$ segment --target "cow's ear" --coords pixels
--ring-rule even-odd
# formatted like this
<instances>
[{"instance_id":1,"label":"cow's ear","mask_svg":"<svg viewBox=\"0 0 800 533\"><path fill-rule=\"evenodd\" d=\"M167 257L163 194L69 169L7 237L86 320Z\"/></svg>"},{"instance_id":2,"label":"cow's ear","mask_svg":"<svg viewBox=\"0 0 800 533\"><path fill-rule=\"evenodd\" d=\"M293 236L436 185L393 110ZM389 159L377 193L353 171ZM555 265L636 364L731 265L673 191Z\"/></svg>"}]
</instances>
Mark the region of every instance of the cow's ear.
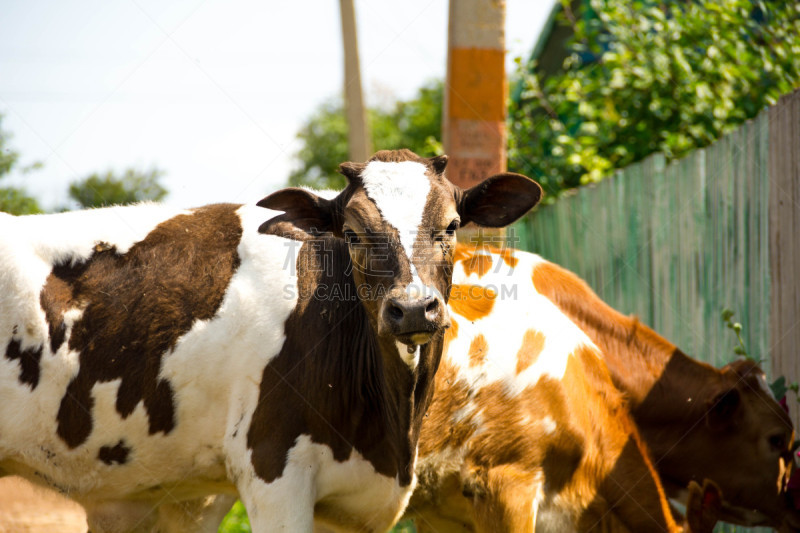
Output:
<instances>
[{"instance_id":1,"label":"cow's ear","mask_svg":"<svg viewBox=\"0 0 800 533\"><path fill-rule=\"evenodd\" d=\"M428 159L432 167L437 174L443 174L447 165L448 161L448 155L440 155Z\"/></svg>"},{"instance_id":2,"label":"cow's ear","mask_svg":"<svg viewBox=\"0 0 800 533\"><path fill-rule=\"evenodd\" d=\"M307 234L314 235L335 231L334 224L334 202L318 196L307 190L298 188L288 188L276 192L266 197L257 203L258 206L277 211L283 211L283 214L276 216L262 224L259 228L259 233L274 234L284 236L293 236L299 231Z\"/></svg>"},{"instance_id":3,"label":"cow's ear","mask_svg":"<svg viewBox=\"0 0 800 533\"><path fill-rule=\"evenodd\" d=\"M694 480L690 481L688 488L688 496L686 506L686 520L692 533L711 533L719 520L724 504L722 492L719 486L714 481L704 478L702 487Z\"/></svg>"},{"instance_id":4,"label":"cow's ear","mask_svg":"<svg viewBox=\"0 0 800 533\"><path fill-rule=\"evenodd\" d=\"M492 227L503 227L515 221L538 203L542 195L542 190L538 183L522 175L511 173L504 173L490 177L479 184L464 191L459 191L458 210L463 225L469 222L473 222L481 226Z\"/></svg>"},{"instance_id":5,"label":"cow's ear","mask_svg":"<svg viewBox=\"0 0 800 533\"><path fill-rule=\"evenodd\" d=\"M722 429L729 426L734 422L741 403L741 395L738 389L732 388L719 393L709 400L706 407L706 422L709 427L713 429Z\"/></svg>"},{"instance_id":6,"label":"cow's ear","mask_svg":"<svg viewBox=\"0 0 800 533\"><path fill-rule=\"evenodd\" d=\"M347 178L348 182L354 183L358 183L361 178L361 175L366 167L366 163L344 162L339 165L338 172L343 175Z\"/></svg>"}]
</instances>

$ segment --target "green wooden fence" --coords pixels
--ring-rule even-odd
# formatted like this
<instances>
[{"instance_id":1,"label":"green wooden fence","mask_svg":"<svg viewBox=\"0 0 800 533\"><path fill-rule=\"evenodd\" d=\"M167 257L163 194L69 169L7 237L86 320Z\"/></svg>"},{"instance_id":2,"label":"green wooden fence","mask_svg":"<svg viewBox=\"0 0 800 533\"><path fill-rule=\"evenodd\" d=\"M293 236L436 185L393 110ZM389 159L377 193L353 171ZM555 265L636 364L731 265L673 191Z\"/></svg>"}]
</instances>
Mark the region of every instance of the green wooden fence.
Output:
<instances>
[{"instance_id":1,"label":"green wooden fence","mask_svg":"<svg viewBox=\"0 0 800 533\"><path fill-rule=\"evenodd\" d=\"M719 366L734 359L735 338L719 318L723 307L732 309L744 327L743 334L751 355L764 360L764 367L772 376L783 374L791 381L799 380L797 351L800 347L800 298L797 278L800 274L800 96L796 92L713 145L667 165L662 155L655 155L594 186L584 188L552 205L537 209L508 233L518 247L533 251L580 274L609 304L624 312L634 314L691 355ZM755 531L721 525L717 531ZM795 428L800 404L794 404Z\"/></svg>"},{"instance_id":2,"label":"green wooden fence","mask_svg":"<svg viewBox=\"0 0 800 533\"><path fill-rule=\"evenodd\" d=\"M735 339L720 320L720 310L729 306L744 325L744 335L754 356L767 356L770 273L768 227L767 137L766 116L762 116L710 147L666 166L660 154L618 172L613 178L584 189L554 205L541 208L516 227L521 247L535 252L580 274L610 305L637 316L692 355L718 365L731 361Z\"/></svg>"}]
</instances>

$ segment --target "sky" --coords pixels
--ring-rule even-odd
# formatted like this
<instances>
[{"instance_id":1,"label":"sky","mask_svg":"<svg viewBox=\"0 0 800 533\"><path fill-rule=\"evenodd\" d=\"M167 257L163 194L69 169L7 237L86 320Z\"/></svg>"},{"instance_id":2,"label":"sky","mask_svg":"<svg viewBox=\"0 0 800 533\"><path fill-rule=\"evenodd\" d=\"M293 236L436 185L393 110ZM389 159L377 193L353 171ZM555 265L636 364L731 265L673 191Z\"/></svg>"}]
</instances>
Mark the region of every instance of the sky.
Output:
<instances>
[{"instance_id":1,"label":"sky","mask_svg":"<svg viewBox=\"0 0 800 533\"><path fill-rule=\"evenodd\" d=\"M253 202L285 184L299 146L295 133L320 104L342 93L343 61L339 1L323 0L0 0L0 114L4 114L2 128L13 135L9 146L21 154L20 167L39 161L44 167L26 174L16 171L2 183L25 186L47 210L69 205L67 194L69 183L97 171L157 168L165 172L162 182L170 192L165 202L185 208L215 202ZM411 97L425 82L445 76L448 0L355 0L363 88L368 106ZM554 0L506 0L507 70L511 71L514 56L528 57Z\"/></svg>"}]
</instances>

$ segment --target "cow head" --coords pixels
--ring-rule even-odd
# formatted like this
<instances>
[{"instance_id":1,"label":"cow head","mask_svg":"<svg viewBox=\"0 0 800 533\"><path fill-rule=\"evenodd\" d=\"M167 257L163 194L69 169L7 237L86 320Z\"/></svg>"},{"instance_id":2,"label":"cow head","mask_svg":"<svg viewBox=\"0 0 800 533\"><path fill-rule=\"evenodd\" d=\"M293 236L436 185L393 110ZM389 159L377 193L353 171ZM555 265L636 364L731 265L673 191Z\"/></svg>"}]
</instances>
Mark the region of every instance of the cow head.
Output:
<instances>
[{"instance_id":1,"label":"cow head","mask_svg":"<svg viewBox=\"0 0 800 533\"><path fill-rule=\"evenodd\" d=\"M701 404L702 417L694 430L685 436L686 441L680 445L695 451L698 455L691 461L684 461L685 479L692 478L692 463L703 465L703 475L713 480L722 488L725 501L720 517L723 521L749 526L761 525L779 528L783 531L800 531L800 514L795 513L787 491L787 485L794 468L792 453L793 425L787 413L774 398L767 385L763 372L754 361L740 360L723 367L720 381Z\"/></svg>"},{"instance_id":2,"label":"cow head","mask_svg":"<svg viewBox=\"0 0 800 533\"><path fill-rule=\"evenodd\" d=\"M285 213L261 225L259 232L288 235L307 234L332 234L344 241L348 248L359 298L365 306L373 328L380 339L394 344L401 353L413 353L416 346L424 345L450 324L446 303L450 289L456 229L469 222L488 227L500 227L513 222L537 203L542 193L539 185L524 176L508 173L496 175L467 190L463 190L449 182L444 175L447 157L422 158L407 150L377 152L367 163L343 163L339 170L349 180L346 188L334 198L325 199L305 189L292 188L279 191L262 200L258 205Z\"/></svg>"}]
</instances>

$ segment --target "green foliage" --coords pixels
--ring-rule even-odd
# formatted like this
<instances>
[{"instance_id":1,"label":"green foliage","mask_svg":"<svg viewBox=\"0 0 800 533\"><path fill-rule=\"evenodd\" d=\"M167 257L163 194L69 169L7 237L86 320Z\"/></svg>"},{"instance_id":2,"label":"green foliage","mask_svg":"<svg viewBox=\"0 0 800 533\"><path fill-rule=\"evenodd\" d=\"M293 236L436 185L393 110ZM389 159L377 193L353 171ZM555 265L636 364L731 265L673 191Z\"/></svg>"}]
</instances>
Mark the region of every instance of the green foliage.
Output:
<instances>
[{"instance_id":1,"label":"green foliage","mask_svg":"<svg viewBox=\"0 0 800 533\"><path fill-rule=\"evenodd\" d=\"M408 148L422 156L440 155L443 151L440 145L443 89L441 81L435 81L421 88L413 100L396 102L390 109L368 109L372 145L374 150ZM323 104L309 119L297 135L302 145L296 156L300 166L290 174L289 184L293 186L303 185L318 188L342 188L345 184L345 178L337 173L338 164L348 160L347 124L342 101L336 100Z\"/></svg>"},{"instance_id":2,"label":"green foliage","mask_svg":"<svg viewBox=\"0 0 800 533\"><path fill-rule=\"evenodd\" d=\"M412 520L403 520L398 523L391 531L393 533L416 533L416 529Z\"/></svg>"},{"instance_id":3,"label":"green foliage","mask_svg":"<svg viewBox=\"0 0 800 533\"><path fill-rule=\"evenodd\" d=\"M69 196L85 208L112 205L124 205L149 200L154 202L162 199L169 193L159 182L162 172L155 169L143 172L132 169L127 169L122 176L118 177L111 171L101 174L95 173L84 179L72 183L69 188Z\"/></svg>"},{"instance_id":4,"label":"green foliage","mask_svg":"<svg viewBox=\"0 0 800 533\"><path fill-rule=\"evenodd\" d=\"M751 357L748 352L741 334L743 328L741 323L737 322L733 322L733 317L735 313L731 310L726 308L721 313L721 317L727 328L733 331L736 336L738 344L732 349L736 355L751 359Z\"/></svg>"},{"instance_id":5,"label":"green foliage","mask_svg":"<svg viewBox=\"0 0 800 533\"><path fill-rule=\"evenodd\" d=\"M27 193L23 188L15 187L0 187L0 211L17 215L40 213L41 210L36 200ZM3 116L0 114L0 180L11 172L18 162L19 154L7 146L11 135L1 128Z\"/></svg>"},{"instance_id":6,"label":"green foliage","mask_svg":"<svg viewBox=\"0 0 800 533\"><path fill-rule=\"evenodd\" d=\"M251 529L245 509L241 501L237 501L221 523L218 533L251 533ZM392 529L392 533L415 533L416 529L410 519L399 523Z\"/></svg>"},{"instance_id":7,"label":"green foliage","mask_svg":"<svg viewBox=\"0 0 800 533\"><path fill-rule=\"evenodd\" d=\"M218 533L251 533L251 529L245 509L241 501L237 501L232 508L230 512L226 515L221 524Z\"/></svg>"},{"instance_id":8,"label":"green foliage","mask_svg":"<svg viewBox=\"0 0 800 533\"><path fill-rule=\"evenodd\" d=\"M16 187L0 187L0 211L16 215L38 214L42 212L35 198L31 197L24 189Z\"/></svg>"},{"instance_id":9,"label":"green foliage","mask_svg":"<svg viewBox=\"0 0 800 533\"><path fill-rule=\"evenodd\" d=\"M571 24L575 31L561 72L542 81L533 62L520 68L521 99L511 105L509 116L509 169L536 177L553 198L563 190L603 179L615 169L631 164L658 150L675 159L722 136L800 84L800 4L783 0L696 0L689 2L662 0L591 0L583 3L582 10L573 16L565 0L563 23Z\"/></svg>"}]
</instances>

